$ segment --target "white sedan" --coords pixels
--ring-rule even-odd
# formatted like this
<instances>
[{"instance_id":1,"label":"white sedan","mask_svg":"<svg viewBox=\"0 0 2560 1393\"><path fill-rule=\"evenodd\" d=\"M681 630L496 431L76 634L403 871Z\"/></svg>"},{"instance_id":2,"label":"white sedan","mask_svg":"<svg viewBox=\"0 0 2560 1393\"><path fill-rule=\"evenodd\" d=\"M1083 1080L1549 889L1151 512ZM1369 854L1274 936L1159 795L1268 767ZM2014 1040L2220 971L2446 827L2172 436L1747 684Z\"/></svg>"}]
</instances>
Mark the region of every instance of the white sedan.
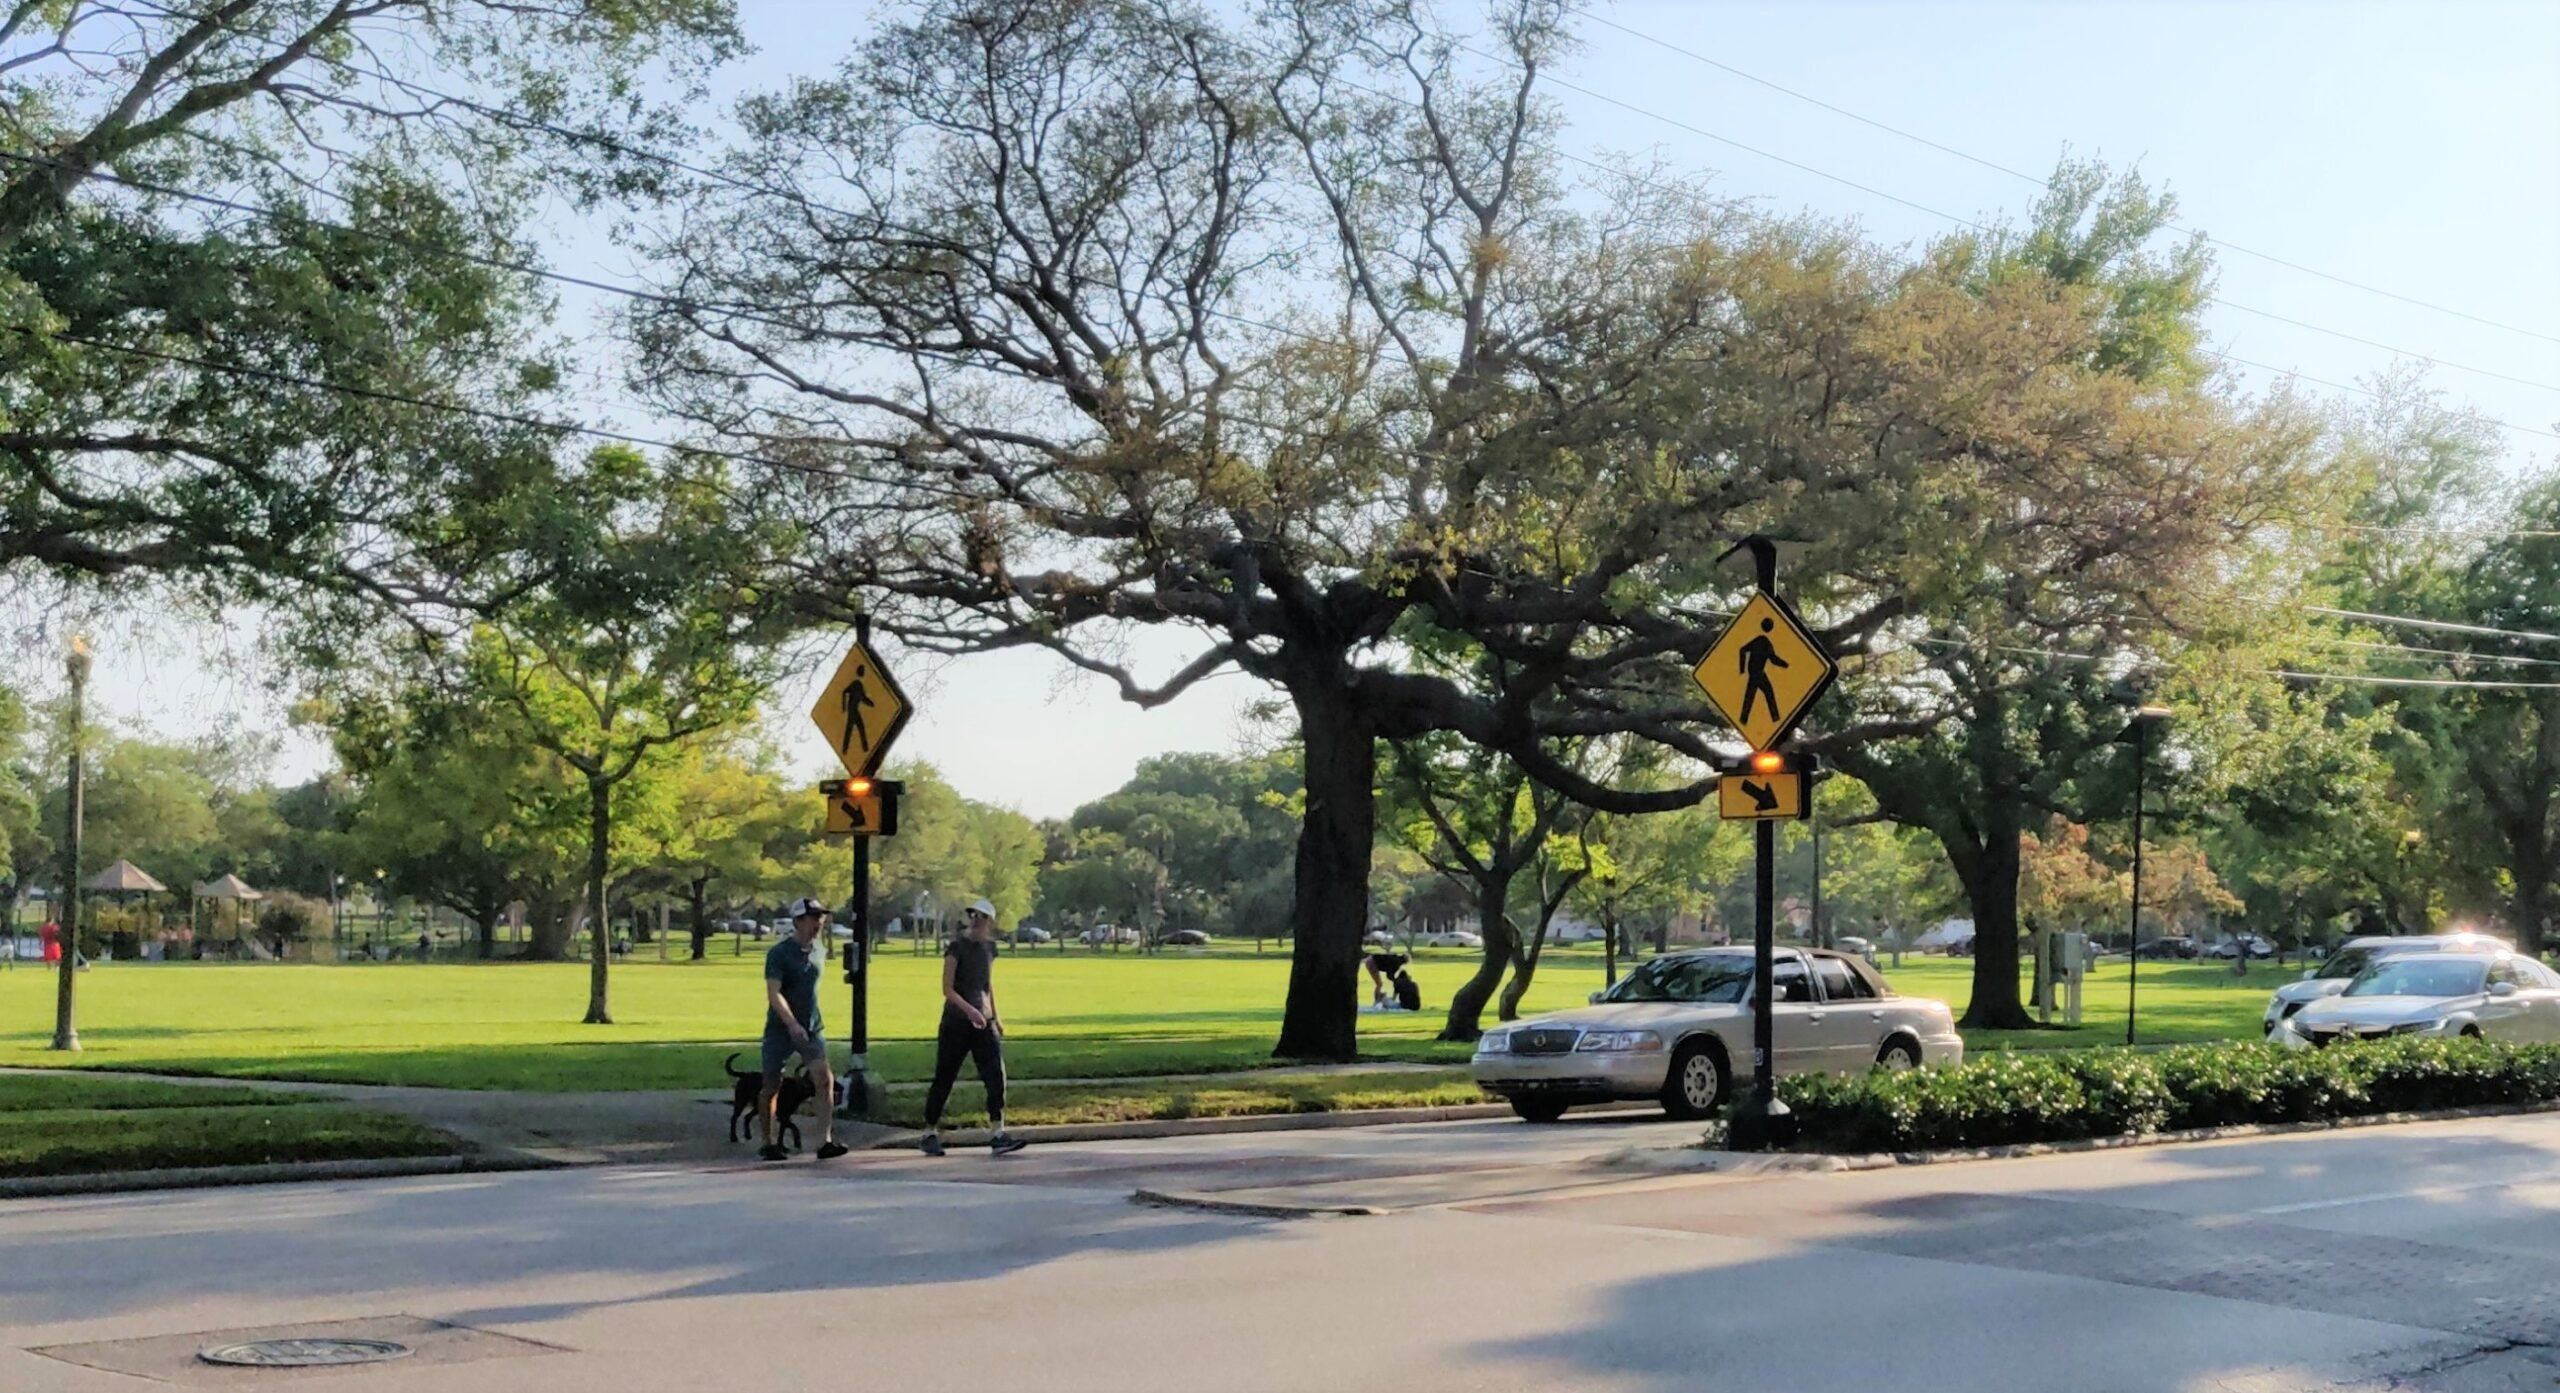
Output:
<instances>
[{"instance_id":1,"label":"white sedan","mask_svg":"<svg viewBox=\"0 0 2560 1393\"><path fill-rule=\"evenodd\" d=\"M1480 1087L1505 1098L1520 1117L1533 1122L1553 1121L1571 1105L1633 1099L1657 1100L1673 1118L1704 1118L1723 1102L1739 1070L1747 1069L1751 1057L1753 953L1749 948L1714 948L1649 959L1585 1008L1522 1022L1485 1033L1473 1058L1473 1076ZM1773 1066L1781 1074L1960 1064L1964 1047L1945 1003L1897 996L1870 965L1829 951L1782 948L1773 962Z\"/></svg>"},{"instance_id":2,"label":"white sedan","mask_svg":"<svg viewBox=\"0 0 2560 1393\"><path fill-rule=\"evenodd\" d=\"M2340 994L2361 973L2382 957L2406 953L2513 951L2510 943L2488 935L2465 932L2433 935L2391 936L2364 936L2350 940L2316 968L2307 969L2300 980L2277 987L2263 1015L2264 1033L2272 1040L2280 1023L2313 1002Z\"/></svg>"},{"instance_id":3,"label":"white sedan","mask_svg":"<svg viewBox=\"0 0 2560 1393\"><path fill-rule=\"evenodd\" d=\"M1480 949L1484 946L1481 936L1471 931L1450 929L1427 932L1417 936L1413 941L1417 946L1471 949Z\"/></svg>"},{"instance_id":4,"label":"white sedan","mask_svg":"<svg viewBox=\"0 0 2560 1393\"><path fill-rule=\"evenodd\" d=\"M2504 952L2397 954L2373 962L2338 995L2308 1005L2281 1023L2272 1039L2293 1049L2317 1048L2348 1041L2405 1035L2478 1038L2514 1042L2560 1042L2560 977L2530 957Z\"/></svg>"}]
</instances>

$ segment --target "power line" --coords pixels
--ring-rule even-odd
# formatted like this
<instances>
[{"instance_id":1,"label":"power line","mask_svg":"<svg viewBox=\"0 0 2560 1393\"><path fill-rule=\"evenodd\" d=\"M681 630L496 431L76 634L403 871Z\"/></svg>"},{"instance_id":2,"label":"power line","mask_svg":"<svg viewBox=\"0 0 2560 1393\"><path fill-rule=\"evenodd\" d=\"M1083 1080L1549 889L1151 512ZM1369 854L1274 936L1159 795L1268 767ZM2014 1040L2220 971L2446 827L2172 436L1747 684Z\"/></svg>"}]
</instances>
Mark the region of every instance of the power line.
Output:
<instances>
[{"instance_id":1,"label":"power line","mask_svg":"<svg viewBox=\"0 0 2560 1393\"><path fill-rule=\"evenodd\" d=\"M1977 232L1990 233L1997 229L1979 220L1959 215L1734 139L1683 120L1546 73L1543 79L1555 86L1687 132ZM2456 370L2560 394L2560 386L2444 359L2208 294L2204 299L2228 308ZM2282 374L2286 371L2207 348L2205 352L2221 359ZM1463 50L1492 62L1518 67L1513 61L1461 44ZM2508 427L2560 439L2552 432L2512 426ZM2324 383L2372 396L2368 389ZM1631 177L1624 171L1612 171L1622 177ZM2485 417L2504 427L2508 423Z\"/></svg>"},{"instance_id":2,"label":"power line","mask_svg":"<svg viewBox=\"0 0 2560 1393\"><path fill-rule=\"evenodd\" d=\"M2307 604L2300 607L2305 611L2322 616L2441 632L2513 638L2531 641L2560 643L2560 634L2500 628L2449 621L2390 615Z\"/></svg>"},{"instance_id":3,"label":"power line","mask_svg":"<svg viewBox=\"0 0 2560 1393\"><path fill-rule=\"evenodd\" d=\"M892 487L907 486L874 476L850 473L743 451L679 443L608 429L321 379L248 364L228 363L192 355L142 347L59 330L47 330L24 325L0 325L4 329L27 337L54 340L126 356L353 397L467 416L505 425L553 431L681 454L691 454L770 466L787 472Z\"/></svg>"},{"instance_id":4,"label":"power line","mask_svg":"<svg viewBox=\"0 0 2560 1393\"><path fill-rule=\"evenodd\" d=\"M2475 663L2514 666L2560 667L2560 659L2530 657L2348 639L2315 637L2298 640L2316 647L2362 651L2430 658L2452 665Z\"/></svg>"},{"instance_id":5,"label":"power line","mask_svg":"<svg viewBox=\"0 0 2560 1393\"><path fill-rule=\"evenodd\" d=\"M2032 185L2045 186L2046 179L1937 141L1786 86L1736 66L1596 14L1588 14L1588 20L1853 121ZM2228 250L2373 295L2533 339L2560 344L2560 335L2503 322L2338 275L2173 222L2168 229L2207 240Z\"/></svg>"},{"instance_id":6,"label":"power line","mask_svg":"<svg viewBox=\"0 0 2560 1393\"><path fill-rule=\"evenodd\" d=\"M2560 682L2529 682L2475 679L2442 679L2311 672L2274 668L2262 674L2291 680L2316 681L2363 685L2436 689L2560 690Z\"/></svg>"}]
</instances>

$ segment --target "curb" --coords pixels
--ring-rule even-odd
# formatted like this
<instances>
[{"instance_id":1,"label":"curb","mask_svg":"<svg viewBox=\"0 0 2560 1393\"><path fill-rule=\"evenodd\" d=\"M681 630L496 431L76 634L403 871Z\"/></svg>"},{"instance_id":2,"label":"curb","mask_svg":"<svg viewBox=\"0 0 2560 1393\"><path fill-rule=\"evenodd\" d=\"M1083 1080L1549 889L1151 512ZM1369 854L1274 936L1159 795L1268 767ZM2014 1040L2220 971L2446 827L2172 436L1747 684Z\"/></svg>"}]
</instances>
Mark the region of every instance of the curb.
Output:
<instances>
[{"instance_id":1,"label":"curb","mask_svg":"<svg viewBox=\"0 0 2560 1393\"><path fill-rule=\"evenodd\" d=\"M1696 1146L1649 1151L1632 1150L1603 1158L1598 1164L1665 1173L1738 1170L1730 1160L1756 1160L1769 1163L1760 1169L1776 1172L1839 1172L2016 1159L2244 1139L2282 1137L2374 1127L2514 1116L2560 1113L2560 1101L2376 1114L2296 1123L2240 1124L2223 1127L1998 1146L1881 1153L1780 1152L1757 1156Z\"/></svg>"},{"instance_id":2,"label":"curb","mask_svg":"<svg viewBox=\"0 0 2560 1393\"><path fill-rule=\"evenodd\" d=\"M1130 1140L1272 1131L1291 1131L1504 1118L1512 1115L1508 1104L1495 1103L1314 1112L1250 1114L1229 1117L1168 1119L1106 1123L1025 1125L1007 1129L1012 1135L1032 1143ZM984 1129L947 1131L944 1138L951 1146L984 1144L990 1134ZM912 1132L874 1143L871 1149L915 1149L922 1133Z\"/></svg>"},{"instance_id":3,"label":"curb","mask_svg":"<svg viewBox=\"0 0 2560 1393\"><path fill-rule=\"evenodd\" d=\"M562 1169L567 1164L529 1155L464 1155L454 1156L367 1159L110 1172L76 1175L0 1178L0 1200L233 1187L256 1185Z\"/></svg>"},{"instance_id":4,"label":"curb","mask_svg":"<svg viewBox=\"0 0 2560 1393\"><path fill-rule=\"evenodd\" d=\"M1260 1218L1293 1219L1342 1216L1371 1217L1384 1215L1392 1211L1364 1204L1312 1205L1243 1201L1198 1192L1164 1191L1141 1188L1132 1192L1131 1201L1139 1205Z\"/></svg>"}]
</instances>

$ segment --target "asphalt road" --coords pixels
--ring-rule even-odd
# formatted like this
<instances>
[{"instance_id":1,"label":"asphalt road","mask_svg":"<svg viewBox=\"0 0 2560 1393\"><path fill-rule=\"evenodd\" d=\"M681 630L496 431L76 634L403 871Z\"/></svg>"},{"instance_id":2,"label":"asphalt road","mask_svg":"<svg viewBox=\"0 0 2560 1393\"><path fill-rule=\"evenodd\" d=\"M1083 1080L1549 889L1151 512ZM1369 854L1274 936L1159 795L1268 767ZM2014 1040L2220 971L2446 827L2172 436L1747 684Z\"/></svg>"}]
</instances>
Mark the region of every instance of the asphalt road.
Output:
<instances>
[{"instance_id":1,"label":"asphalt road","mask_svg":"<svg viewBox=\"0 0 2560 1393\"><path fill-rule=\"evenodd\" d=\"M409 1361L324 1377L327 1388L432 1393L981 1387L1051 1390L1874 1390L2549 1390L2560 1387L2560 1117L2542 1116L1853 1174L1628 1178L1591 1158L1676 1141L1687 1128L1611 1119L1539 1129L1503 1122L1048 1147L1011 1159L867 1155L832 1166L610 1169L0 1204L0 1390L46 1393L297 1384L311 1375L213 1370L192 1360L214 1331L380 1333L417 1346ZM1272 1219L1133 1205L1138 1187L1357 1198L1393 1211L1376 1217Z\"/></svg>"}]
</instances>

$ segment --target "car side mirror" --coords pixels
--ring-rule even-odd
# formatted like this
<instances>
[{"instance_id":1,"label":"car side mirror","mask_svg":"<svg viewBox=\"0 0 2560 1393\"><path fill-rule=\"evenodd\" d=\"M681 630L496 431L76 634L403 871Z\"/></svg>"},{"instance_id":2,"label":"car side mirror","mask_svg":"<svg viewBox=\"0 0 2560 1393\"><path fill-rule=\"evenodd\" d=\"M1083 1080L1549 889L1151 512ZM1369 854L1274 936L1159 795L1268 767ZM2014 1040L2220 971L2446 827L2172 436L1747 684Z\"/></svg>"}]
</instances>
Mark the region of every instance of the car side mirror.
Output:
<instances>
[{"instance_id":1,"label":"car side mirror","mask_svg":"<svg viewBox=\"0 0 2560 1393\"><path fill-rule=\"evenodd\" d=\"M2317 979L2318 973L2318 968L2306 968L2302 974L2302 980L2309 981Z\"/></svg>"},{"instance_id":2,"label":"car side mirror","mask_svg":"<svg viewBox=\"0 0 2560 1393\"><path fill-rule=\"evenodd\" d=\"M2489 985L2487 994L2494 998L2510 997L2516 994L2517 988L2514 983L2501 981Z\"/></svg>"},{"instance_id":3,"label":"car side mirror","mask_svg":"<svg viewBox=\"0 0 2560 1393\"><path fill-rule=\"evenodd\" d=\"M1588 999L1589 1003L1594 1004L1598 1004L1602 1001L1604 993L1596 991L1589 994Z\"/></svg>"}]
</instances>

